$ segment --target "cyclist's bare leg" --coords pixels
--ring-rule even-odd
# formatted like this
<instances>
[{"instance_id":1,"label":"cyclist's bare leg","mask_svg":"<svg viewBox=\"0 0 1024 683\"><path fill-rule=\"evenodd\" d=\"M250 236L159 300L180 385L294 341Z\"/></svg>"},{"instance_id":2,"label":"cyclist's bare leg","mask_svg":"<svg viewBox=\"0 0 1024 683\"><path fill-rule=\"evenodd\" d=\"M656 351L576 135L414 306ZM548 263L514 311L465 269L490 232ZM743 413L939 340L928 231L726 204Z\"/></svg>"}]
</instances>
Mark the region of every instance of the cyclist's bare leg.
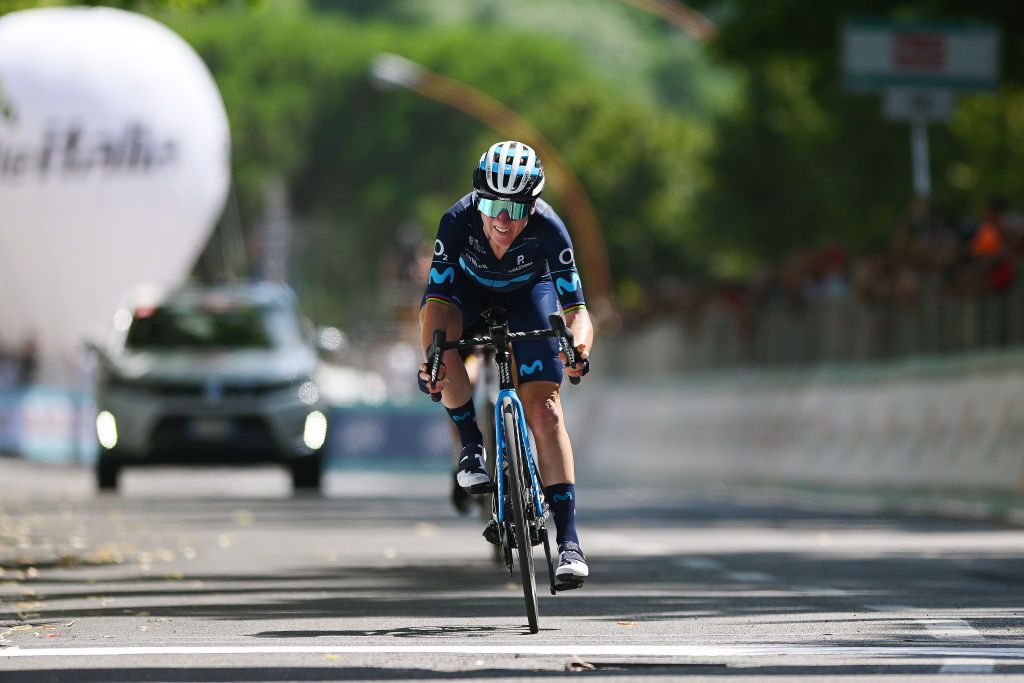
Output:
<instances>
[{"instance_id":1,"label":"cyclist's bare leg","mask_svg":"<svg viewBox=\"0 0 1024 683\"><path fill-rule=\"evenodd\" d=\"M572 446L566 429L560 400L559 385L553 382L543 381L535 381L519 385L518 392L523 404L527 422L536 442L538 466L545 486L562 483L575 483Z\"/></svg>"}]
</instances>

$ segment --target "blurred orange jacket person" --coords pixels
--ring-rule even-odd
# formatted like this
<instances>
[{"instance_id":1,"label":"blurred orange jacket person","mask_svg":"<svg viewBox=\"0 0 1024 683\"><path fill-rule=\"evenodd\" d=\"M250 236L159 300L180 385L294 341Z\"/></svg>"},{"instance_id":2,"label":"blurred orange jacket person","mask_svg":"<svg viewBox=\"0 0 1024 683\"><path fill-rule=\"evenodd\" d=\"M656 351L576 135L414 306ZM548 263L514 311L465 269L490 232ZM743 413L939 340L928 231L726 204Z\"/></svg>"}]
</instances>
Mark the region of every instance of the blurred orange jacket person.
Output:
<instances>
[{"instance_id":1,"label":"blurred orange jacket person","mask_svg":"<svg viewBox=\"0 0 1024 683\"><path fill-rule=\"evenodd\" d=\"M969 247L971 255L977 257L993 256L998 254L1002 249L1002 239L999 231L996 225L991 222L986 222L981 224L969 243Z\"/></svg>"}]
</instances>

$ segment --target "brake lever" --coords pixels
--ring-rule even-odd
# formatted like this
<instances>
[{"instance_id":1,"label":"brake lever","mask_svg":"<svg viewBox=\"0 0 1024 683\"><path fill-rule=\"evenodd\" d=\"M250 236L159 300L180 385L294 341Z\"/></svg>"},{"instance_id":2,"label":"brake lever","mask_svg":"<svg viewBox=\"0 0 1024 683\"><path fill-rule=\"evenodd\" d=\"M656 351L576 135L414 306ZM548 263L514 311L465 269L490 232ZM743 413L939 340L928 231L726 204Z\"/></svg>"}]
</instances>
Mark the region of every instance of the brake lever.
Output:
<instances>
[{"instance_id":1,"label":"brake lever","mask_svg":"<svg viewBox=\"0 0 1024 683\"><path fill-rule=\"evenodd\" d=\"M556 313L549 315L549 322L552 329L556 331L558 338L561 351L566 356L567 362L567 366L575 369L578 363L577 354L572 333L566 326L562 317ZM572 385L579 385L581 378L570 375L569 380Z\"/></svg>"},{"instance_id":2,"label":"brake lever","mask_svg":"<svg viewBox=\"0 0 1024 683\"><path fill-rule=\"evenodd\" d=\"M443 349L445 342L445 330L438 329L433 332L431 345L428 349L429 367L429 372L430 376L429 383L431 387L435 387L438 380L438 375L442 361ZM443 398L440 392L436 393L430 392L432 402L438 402Z\"/></svg>"}]
</instances>

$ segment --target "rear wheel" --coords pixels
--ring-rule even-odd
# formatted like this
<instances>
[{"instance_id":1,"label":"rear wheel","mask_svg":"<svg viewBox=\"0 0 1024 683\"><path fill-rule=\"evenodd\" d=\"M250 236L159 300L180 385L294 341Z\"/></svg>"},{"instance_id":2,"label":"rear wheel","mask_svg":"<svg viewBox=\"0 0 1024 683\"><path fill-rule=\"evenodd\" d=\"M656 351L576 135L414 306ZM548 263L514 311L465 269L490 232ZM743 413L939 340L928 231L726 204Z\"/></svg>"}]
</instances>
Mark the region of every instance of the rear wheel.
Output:
<instances>
[{"instance_id":1,"label":"rear wheel","mask_svg":"<svg viewBox=\"0 0 1024 683\"><path fill-rule=\"evenodd\" d=\"M296 459L289 464L294 492L317 493L321 490L323 457L321 453L316 453Z\"/></svg>"},{"instance_id":2,"label":"rear wheel","mask_svg":"<svg viewBox=\"0 0 1024 683\"><path fill-rule=\"evenodd\" d=\"M508 496L512 510L513 524L530 633L539 632L537 593L534 570L533 553L526 502L530 487L528 480L523 476L522 465L522 452L519 447L524 441L518 425L512 401L507 398L502 407L502 413L506 445L509 485Z\"/></svg>"},{"instance_id":3,"label":"rear wheel","mask_svg":"<svg viewBox=\"0 0 1024 683\"><path fill-rule=\"evenodd\" d=\"M486 454L486 469L492 482L497 482L496 463L497 455L495 421L495 407L494 402L488 399L484 404L481 429L484 436L484 443ZM481 507L481 517L484 522L490 521L495 513L496 507L497 486L495 485L490 495L479 496ZM492 558L495 563L499 564L503 563L503 557L500 545L492 545Z\"/></svg>"},{"instance_id":4,"label":"rear wheel","mask_svg":"<svg viewBox=\"0 0 1024 683\"><path fill-rule=\"evenodd\" d=\"M121 464L112 454L106 451L101 451L95 466L95 473L97 486L100 491L117 491Z\"/></svg>"}]
</instances>

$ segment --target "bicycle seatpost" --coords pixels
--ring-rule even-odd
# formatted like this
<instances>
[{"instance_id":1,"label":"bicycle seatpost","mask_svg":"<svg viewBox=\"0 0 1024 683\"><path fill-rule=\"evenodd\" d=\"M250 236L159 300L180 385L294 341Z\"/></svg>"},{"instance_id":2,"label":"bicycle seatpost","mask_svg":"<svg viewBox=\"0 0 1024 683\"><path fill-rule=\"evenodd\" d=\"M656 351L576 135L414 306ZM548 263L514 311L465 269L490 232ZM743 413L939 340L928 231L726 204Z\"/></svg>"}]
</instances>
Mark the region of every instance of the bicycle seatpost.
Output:
<instances>
[{"instance_id":1,"label":"bicycle seatpost","mask_svg":"<svg viewBox=\"0 0 1024 683\"><path fill-rule=\"evenodd\" d=\"M549 316L549 322L552 328L557 334L562 353L566 356L568 366L575 369L577 365L577 353L572 332L567 328L562 317L556 313ZM572 385L577 385L581 382L579 377L570 376L569 379Z\"/></svg>"},{"instance_id":2,"label":"bicycle seatpost","mask_svg":"<svg viewBox=\"0 0 1024 683\"><path fill-rule=\"evenodd\" d=\"M445 331L441 329L436 329L433 333L431 345L428 349L429 367L430 378L429 382L431 387L435 386L438 379L438 375L442 360L443 349L446 339ZM441 401L442 397L441 393L430 393L432 401L437 402Z\"/></svg>"}]
</instances>

